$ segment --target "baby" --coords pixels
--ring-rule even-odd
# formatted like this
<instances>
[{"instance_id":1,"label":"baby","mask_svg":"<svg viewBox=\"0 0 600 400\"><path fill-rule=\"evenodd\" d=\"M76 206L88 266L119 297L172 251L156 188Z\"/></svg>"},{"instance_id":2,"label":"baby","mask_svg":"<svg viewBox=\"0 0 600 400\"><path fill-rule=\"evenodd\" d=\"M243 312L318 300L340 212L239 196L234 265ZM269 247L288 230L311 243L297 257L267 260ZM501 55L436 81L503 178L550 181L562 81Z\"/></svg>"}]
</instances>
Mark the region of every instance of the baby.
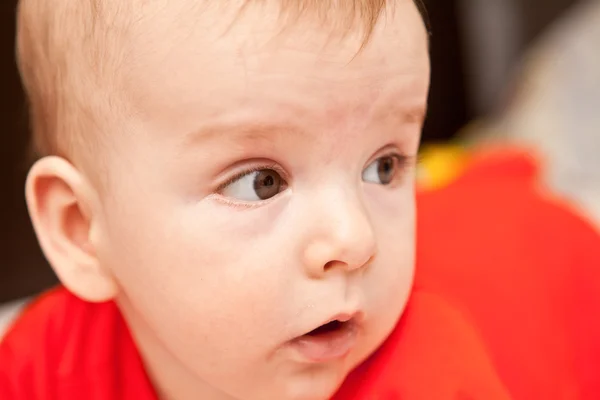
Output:
<instances>
[{"instance_id":1,"label":"baby","mask_svg":"<svg viewBox=\"0 0 600 400\"><path fill-rule=\"evenodd\" d=\"M427 34L418 5L409 0L253 0L239 1L177 0L93 0L61 1L21 0L18 17L18 61L30 103L35 147L41 156L29 173L25 194L33 223L44 253L64 287L41 299L30 320L46 320L54 312L52 328L60 330L61 355L45 356L46 372L25 388L12 385L14 399L107 399L120 398L178 400L329 399L346 383L360 387L360 374L350 384L347 376L378 350L396 328L412 288L415 257L415 163L430 82Z\"/></svg>"}]
</instances>

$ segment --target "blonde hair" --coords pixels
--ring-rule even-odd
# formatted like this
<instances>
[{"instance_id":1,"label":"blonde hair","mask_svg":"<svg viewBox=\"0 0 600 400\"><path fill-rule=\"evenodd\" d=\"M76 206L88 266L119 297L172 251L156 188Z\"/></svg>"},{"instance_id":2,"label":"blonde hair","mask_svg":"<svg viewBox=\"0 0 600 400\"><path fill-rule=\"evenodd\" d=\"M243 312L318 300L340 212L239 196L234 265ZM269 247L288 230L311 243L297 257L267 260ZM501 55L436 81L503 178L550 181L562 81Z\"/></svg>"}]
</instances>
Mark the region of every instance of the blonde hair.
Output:
<instances>
[{"instance_id":1,"label":"blonde hair","mask_svg":"<svg viewBox=\"0 0 600 400\"><path fill-rule=\"evenodd\" d=\"M85 140L86 145L93 144L96 135L81 135L82 130L91 131L96 125L82 122L95 122L94 115L110 107L110 99L102 95L111 89L111 74L115 73L120 60L119 47L111 42L117 42L126 22L125 17L130 10L119 1L95 0L60 0L56 1L34 0L20 0L17 17L17 61L28 101L33 150L38 156L49 155L67 156Z\"/></svg>"},{"instance_id":2,"label":"blonde hair","mask_svg":"<svg viewBox=\"0 0 600 400\"><path fill-rule=\"evenodd\" d=\"M56 155L68 158L76 147L94 148L100 135L89 134L99 126L97 118L105 112L114 112L114 96L110 94L118 79L116 73L124 58L118 44L126 34L128 27L136 18L135 6L142 6L141 1L91 0L20 0L17 21L17 56L19 68L28 100L33 150L37 156ZM365 44L387 4L388 0L279 0L282 12L299 17L309 13L321 18L325 23L342 24L349 28L358 22L362 23ZM242 9L253 3L273 0L244 0ZM423 12L422 3L418 0L419 9Z\"/></svg>"}]
</instances>

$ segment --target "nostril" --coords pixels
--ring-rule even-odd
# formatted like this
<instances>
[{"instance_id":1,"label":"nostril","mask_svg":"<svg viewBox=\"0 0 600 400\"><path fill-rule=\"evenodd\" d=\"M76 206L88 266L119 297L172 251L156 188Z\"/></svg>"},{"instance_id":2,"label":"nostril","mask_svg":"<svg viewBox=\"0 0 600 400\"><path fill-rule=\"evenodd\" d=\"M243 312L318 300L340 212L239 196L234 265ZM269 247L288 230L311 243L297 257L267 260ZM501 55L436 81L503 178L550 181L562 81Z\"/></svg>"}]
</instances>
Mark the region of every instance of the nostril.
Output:
<instances>
[{"instance_id":1,"label":"nostril","mask_svg":"<svg viewBox=\"0 0 600 400\"><path fill-rule=\"evenodd\" d=\"M336 264L336 263L340 263L336 261L328 261L324 266L324 270L327 271L328 271L334 268Z\"/></svg>"},{"instance_id":2,"label":"nostril","mask_svg":"<svg viewBox=\"0 0 600 400\"><path fill-rule=\"evenodd\" d=\"M359 262L355 265L351 265L345 262L340 261L336 260L330 261L325 264L323 268L324 271L328 271L335 268L336 266L341 268L345 268L351 270L361 269L370 265L375 257L371 256L364 262Z\"/></svg>"}]
</instances>

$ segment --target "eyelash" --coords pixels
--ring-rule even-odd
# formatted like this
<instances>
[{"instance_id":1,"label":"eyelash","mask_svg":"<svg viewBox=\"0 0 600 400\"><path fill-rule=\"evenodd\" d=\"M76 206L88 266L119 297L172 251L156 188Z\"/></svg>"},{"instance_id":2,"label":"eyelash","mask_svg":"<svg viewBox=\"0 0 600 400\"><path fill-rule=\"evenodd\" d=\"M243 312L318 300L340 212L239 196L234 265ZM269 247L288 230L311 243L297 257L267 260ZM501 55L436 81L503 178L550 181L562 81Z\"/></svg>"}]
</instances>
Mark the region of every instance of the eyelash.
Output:
<instances>
[{"instance_id":1,"label":"eyelash","mask_svg":"<svg viewBox=\"0 0 600 400\"><path fill-rule=\"evenodd\" d=\"M410 168L418 164L419 160L420 160L420 156L411 156L392 151L392 152L382 154L371 161L371 163L379 159L386 157L391 157L395 158L398 162L399 168L404 171L406 168Z\"/></svg>"},{"instance_id":2,"label":"eyelash","mask_svg":"<svg viewBox=\"0 0 600 400\"><path fill-rule=\"evenodd\" d=\"M218 186L216 190L217 193L221 192L230 185L240 179L255 172L267 169L273 170L280 174L285 180L286 178L285 172L279 165L272 163L268 164L258 164L237 173L229 178ZM388 157L394 157L398 162L399 169L401 173L405 173L410 168L417 166L420 162L421 157L420 154L416 156L411 156L399 153L395 151L390 151L390 152L379 155L367 164L368 165L381 158Z\"/></svg>"},{"instance_id":3,"label":"eyelash","mask_svg":"<svg viewBox=\"0 0 600 400\"><path fill-rule=\"evenodd\" d=\"M227 187L238 180L242 178L255 172L261 171L267 169L276 171L278 173L285 179L286 175L282 168L276 164L270 163L272 164L258 164L254 166L245 169L236 174L229 178L218 186L216 192L218 193L222 191Z\"/></svg>"},{"instance_id":4,"label":"eyelash","mask_svg":"<svg viewBox=\"0 0 600 400\"><path fill-rule=\"evenodd\" d=\"M404 154L399 153L396 151L391 151L386 153L379 155L370 161L368 165L370 165L374 162L382 158L388 157L392 157L396 159L398 163L398 170L400 175L406 174L409 170L414 169L420 164L421 158L421 153L415 156Z\"/></svg>"}]
</instances>

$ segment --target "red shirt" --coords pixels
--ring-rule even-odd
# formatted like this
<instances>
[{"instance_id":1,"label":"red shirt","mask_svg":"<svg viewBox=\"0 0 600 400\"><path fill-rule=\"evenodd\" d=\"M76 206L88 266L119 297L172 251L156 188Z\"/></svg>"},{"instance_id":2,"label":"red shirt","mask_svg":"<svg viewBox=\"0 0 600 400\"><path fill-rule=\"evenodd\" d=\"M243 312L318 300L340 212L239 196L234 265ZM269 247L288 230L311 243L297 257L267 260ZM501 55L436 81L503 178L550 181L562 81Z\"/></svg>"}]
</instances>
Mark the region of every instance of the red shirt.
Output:
<instances>
[{"instance_id":1,"label":"red shirt","mask_svg":"<svg viewBox=\"0 0 600 400\"><path fill-rule=\"evenodd\" d=\"M475 163L458 181L439 191L420 194L416 283L408 308L391 337L372 357L349 376L335 399L428 400L581 399L598 400L600 396L600 235L566 206L544 195L537 186L535 166L525 156L504 156ZM81 301L60 287L39 298L16 323L0 346L0 400L106 400L123 399L152 400L156 398L124 321L114 303L92 304Z\"/></svg>"}]
</instances>

